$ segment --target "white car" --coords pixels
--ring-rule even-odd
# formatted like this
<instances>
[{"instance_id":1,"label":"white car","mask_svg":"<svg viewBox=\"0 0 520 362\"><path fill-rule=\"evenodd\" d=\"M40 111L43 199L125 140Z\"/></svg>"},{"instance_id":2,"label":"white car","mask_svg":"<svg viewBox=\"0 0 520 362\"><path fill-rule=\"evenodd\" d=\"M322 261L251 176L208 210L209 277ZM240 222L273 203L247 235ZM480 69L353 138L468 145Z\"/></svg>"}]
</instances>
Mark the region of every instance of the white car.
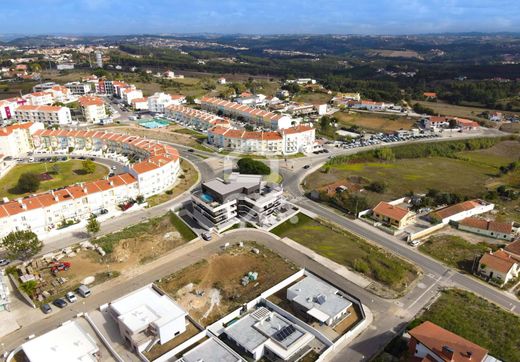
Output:
<instances>
[{"instance_id":1,"label":"white car","mask_svg":"<svg viewBox=\"0 0 520 362\"><path fill-rule=\"evenodd\" d=\"M68 302L73 303L77 301L77 299L76 295L72 292L67 292L65 295L65 296L68 301Z\"/></svg>"}]
</instances>

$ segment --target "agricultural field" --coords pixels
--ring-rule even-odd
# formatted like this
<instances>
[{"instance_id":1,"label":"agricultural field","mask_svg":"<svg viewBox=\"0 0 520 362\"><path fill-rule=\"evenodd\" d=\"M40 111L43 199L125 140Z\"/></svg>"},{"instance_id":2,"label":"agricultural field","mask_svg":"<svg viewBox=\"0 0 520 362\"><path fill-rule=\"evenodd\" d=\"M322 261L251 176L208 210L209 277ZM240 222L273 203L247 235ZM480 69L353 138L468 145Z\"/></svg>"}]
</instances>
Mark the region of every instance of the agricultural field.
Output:
<instances>
[{"instance_id":1,"label":"agricultural field","mask_svg":"<svg viewBox=\"0 0 520 362\"><path fill-rule=\"evenodd\" d=\"M441 157L403 158L392 161L370 160L358 160L331 165L324 169L318 170L305 179L305 190L311 191L339 180L345 179L362 187L366 187L371 182L382 182L386 186L382 193L377 193L366 190L360 193L366 197L369 204L373 206L382 200L387 201L401 197L410 192L419 193L424 193L431 189L458 194L463 197L475 198L482 197L490 190L494 190L501 185L518 189L520 185L520 170L515 170L504 175L500 174L500 167L519 159L520 151L520 142L516 140L504 140L489 148L470 151L455 152L452 157ZM516 200L505 200L497 198L492 200L497 206L498 213L495 217L500 220L520 220L520 209Z\"/></svg>"},{"instance_id":2,"label":"agricultural field","mask_svg":"<svg viewBox=\"0 0 520 362\"><path fill-rule=\"evenodd\" d=\"M295 217L276 227L271 232L281 237L287 237L316 252L321 255L362 274L396 293L403 293L410 284L416 279L418 271L414 266L394 255L344 230L320 220L316 220L300 213Z\"/></svg>"},{"instance_id":3,"label":"agricultural field","mask_svg":"<svg viewBox=\"0 0 520 362\"><path fill-rule=\"evenodd\" d=\"M413 127L417 120L417 119L404 116L379 114L362 112L354 112L352 111L348 112L340 111L333 114L341 126L350 127L358 127L358 128L374 132L393 132L402 129L409 129Z\"/></svg>"},{"instance_id":4,"label":"agricultural field","mask_svg":"<svg viewBox=\"0 0 520 362\"><path fill-rule=\"evenodd\" d=\"M504 361L520 361L520 317L507 311L488 301L472 293L457 289L445 290L434 303L407 328L411 329L424 321L430 321L487 349L492 356Z\"/></svg>"},{"instance_id":5,"label":"agricultural field","mask_svg":"<svg viewBox=\"0 0 520 362\"><path fill-rule=\"evenodd\" d=\"M40 186L37 192L43 192L79 182L85 182L102 179L109 171L107 167L96 163L96 168L94 172L90 174L86 174L82 169L82 160L68 160L70 161L22 164L14 166L5 176L0 179L0 197L19 198L27 195L30 193L21 193L16 190L16 185L21 174L26 173L34 173L38 175L42 175L41 179Z\"/></svg>"},{"instance_id":6,"label":"agricultural field","mask_svg":"<svg viewBox=\"0 0 520 362\"><path fill-rule=\"evenodd\" d=\"M308 103L315 105L318 105L325 104L329 103L333 96L326 93L320 92L302 92L297 94L293 97L293 100L297 102Z\"/></svg>"},{"instance_id":7,"label":"agricultural field","mask_svg":"<svg viewBox=\"0 0 520 362\"><path fill-rule=\"evenodd\" d=\"M418 103L426 107L433 109L434 112L443 115L455 116L463 118L466 118L483 121L487 121L487 119L485 118L478 117L478 115L484 112L493 112L496 110L486 108L478 107L466 106L454 105L446 103L440 102L416 101L411 101L412 104Z\"/></svg>"},{"instance_id":8,"label":"agricultural field","mask_svg":"<svg viewBox=\"0 0 520 362\"><path fill-rule=\"evenodd\" d=\"M0 83L0 99L4 99L14 97L19 97L21 91L23 95L24 94L31 93L33 87L38 83L34 81L16 81L12 82L4 82Z\"/></svg>"},{"instance_id":9,"label":"agricultural field","mask_svg":"<svg viewBox=\"0 0 520 362\"><path fill-rule=\"evenodd\" d=\"M458 236L443 234L438 234L427 239L423 244L418 247L420 251L431 256L436 259L452 267L471 273L474 263L475 257L479 256L491 249L492 250L497 248L497 246L483 242L475 243L471 243L464 239Z\"/></svg>"},{"instance_id":10,"label":"agricultural field","mask_svg":"<svg viewBox=\"0 0 520 362\"><path fill-rule=\"evenodd\" d=\"M263 292L294 273L298 270L296 266L282 258L269 249L252 242L244 242L244 247L234 246L160 280L158 286L167 293L197 321L201 324L206 326L219 319L249 301L255 298ZM258 278L244 287L241 283L241 279L249 272L258 272ZM259 254L252 253L253 248L259 249Z\"/></svg>"}]
</instances>

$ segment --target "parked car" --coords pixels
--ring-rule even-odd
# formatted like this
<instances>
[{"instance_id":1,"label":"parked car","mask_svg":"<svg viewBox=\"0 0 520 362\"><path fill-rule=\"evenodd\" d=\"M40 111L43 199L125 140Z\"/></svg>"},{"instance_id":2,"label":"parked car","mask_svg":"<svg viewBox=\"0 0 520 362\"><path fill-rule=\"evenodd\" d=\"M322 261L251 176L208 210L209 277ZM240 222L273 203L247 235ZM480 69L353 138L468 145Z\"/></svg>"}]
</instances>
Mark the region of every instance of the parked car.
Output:
<instances>
[{"instance_id":1,"label":"parked car","mask_svg":"<svg viewBox=\"0 0 520 362\"><path fill-rule=\"evenodd\" d=\"M0 259L0 266L5 266L9 264L10 262L10 260L8 259Z\"/></svg>"},{"instance_id":2,"label":"parked car","mask_svg":"<svg viewBox=\"0 0 520 362\"><path fill-rule=\"evenodd\" d=\"M77 292L80 295L84 298L86 298L91 295L91 291L87 286L82 284L78 287Z\"/></svg>"},{"instance_id":3,"label":"parked car","mask_svg":"<svg viewBox=\"0 0 520 362\"><path fill-rule=\"evenodd\" d=\"M307 165L303 166L303 169L309 169L310 167L310 165Z\"/></svg>"},{"instance_id":4,"label":"parked car","mask_svg":"<svg viewBox=\"0 0 520 362\"><path fill-rule=\"evenodd\" d=\"M409 245L413 247L414 247L418 246L420 242L417 240L412 240L408 242Z\"/></svg>"},{"instance_id":5,"label":"parked car","mask_svg":"<svg viewBox=\"0 0 520 362\"><path fill-rule=\"evenodd\" d=\"M194 149L188 149L188 153L189 152L193 153L194 151Z\"/></svg>"},{"instance_id":6,"label":"parked car","mask_svg":"<svg viewBox=\"0 0 520 362\"><path fill-rule=\"evenodd\" d=\"M212 239L212 237L210 233L208 232L204 232L206 233L202 233L201 236L204 240L208 241Z\"/></svg>"},{"instance_id":7,"label":"parked car","mask_svg":"<svg viewBox=\"0 0 520 362\"><path fill-rule=\"evenodd\" d=\"M69 303L74 303L78 300L77 299L76 295L72 292L71 293L70 291L65 294L65 297Z\"/></svg>"},{"instance_id":8,"label":"parked car","mask_svg":"<svg viewBox=\"0 0 520 362\"><path fill-rule=\"evenodd\" d=\"M52 309L50 305L46 303L41 306L41 309L44 314L48 314L52 312Z\"/></svg>"},{"instance_id":9,"label":"parked car","mask_svg":"<svg viewBox=\"0 0 520 362\"><path fill-rule=\"evenodd\" d=\"M57 299L53 301L53 303L56 306L60 308L65 308L68 304L64 299L60 298Z\"/></svg>"}]
</instances>

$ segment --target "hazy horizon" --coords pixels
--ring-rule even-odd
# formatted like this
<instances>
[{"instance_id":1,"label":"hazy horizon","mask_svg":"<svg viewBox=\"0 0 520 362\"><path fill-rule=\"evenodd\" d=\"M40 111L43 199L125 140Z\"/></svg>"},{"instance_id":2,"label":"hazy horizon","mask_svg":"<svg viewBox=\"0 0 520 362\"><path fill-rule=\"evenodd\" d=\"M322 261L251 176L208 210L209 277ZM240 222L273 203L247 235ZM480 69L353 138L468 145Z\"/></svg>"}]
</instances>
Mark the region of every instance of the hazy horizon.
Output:
<instances>
[{"instance_id":1,"label":"hazy horizon","mask_svg":"<svg viewBox=\"0 0 520 362\"><path fill-rule=\"evenodd\" d=\"M218 2L207 0L193 0L189 2L174 0L151 0L146 2L133 0L122 2L105 0L40 0L36 2L29 0L3 3L3 23L0 27L1 34L79 36L163 34L199 34L288 35L426 35L450 33L487 33L520 32L520 7L516 1L508 0L485 1L481 0L402 0L388 1L378 0L362 3L350 0L311 1L307 0L287 0L283 2L271 0L257 1L223 0Z\"/></svg>"}]
</instances>

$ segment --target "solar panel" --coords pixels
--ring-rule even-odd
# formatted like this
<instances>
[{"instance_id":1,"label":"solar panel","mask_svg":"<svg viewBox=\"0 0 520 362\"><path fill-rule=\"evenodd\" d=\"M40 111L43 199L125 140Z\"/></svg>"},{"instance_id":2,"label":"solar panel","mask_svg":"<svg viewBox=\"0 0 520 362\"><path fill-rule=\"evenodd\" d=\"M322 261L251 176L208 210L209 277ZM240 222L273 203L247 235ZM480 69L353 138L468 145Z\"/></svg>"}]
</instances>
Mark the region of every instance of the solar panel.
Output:
<instances>
[{"instance_id":1,"label":"solar panel","mask_svg":"<svg viewBox=\"0 0 520 362\"><path fill-rule=\"evenodd\" d=\"M290 325L283 328L278 332L274 335L274 338L279 341L281 342L282 341L289 337L290 335L296 331L295 327L292 325Z\"/></svg>"}]
</instances>

